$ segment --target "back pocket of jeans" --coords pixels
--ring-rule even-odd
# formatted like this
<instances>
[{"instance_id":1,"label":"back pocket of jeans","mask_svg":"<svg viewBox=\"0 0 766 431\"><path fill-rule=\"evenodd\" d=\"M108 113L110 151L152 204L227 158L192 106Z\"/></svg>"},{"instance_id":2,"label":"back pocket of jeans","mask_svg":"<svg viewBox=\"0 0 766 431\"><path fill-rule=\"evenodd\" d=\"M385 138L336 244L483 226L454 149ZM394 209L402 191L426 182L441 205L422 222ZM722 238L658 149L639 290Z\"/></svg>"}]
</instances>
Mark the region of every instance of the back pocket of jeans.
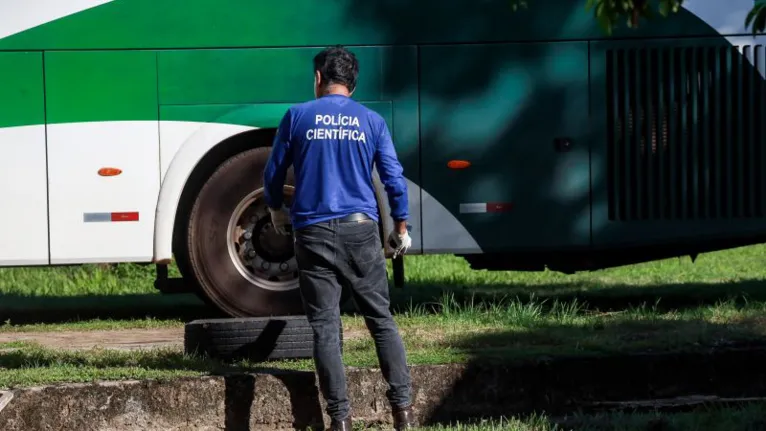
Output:
<instances>
[{"instance_id":1,"label":"back pocket of jeans","mask_svg":"<svg viewBox=\"0 0 766 431\"><path fill-rule=\"evenodd\" d=\"M373 262L383 253L382 246L378 233L376 224L372 223L361 223L360 226L356 226L353 230L358 231L346 238L345 243L352 262L359 266L359 270L366 272L364 266Z\"/></svg>"}]
</instances>

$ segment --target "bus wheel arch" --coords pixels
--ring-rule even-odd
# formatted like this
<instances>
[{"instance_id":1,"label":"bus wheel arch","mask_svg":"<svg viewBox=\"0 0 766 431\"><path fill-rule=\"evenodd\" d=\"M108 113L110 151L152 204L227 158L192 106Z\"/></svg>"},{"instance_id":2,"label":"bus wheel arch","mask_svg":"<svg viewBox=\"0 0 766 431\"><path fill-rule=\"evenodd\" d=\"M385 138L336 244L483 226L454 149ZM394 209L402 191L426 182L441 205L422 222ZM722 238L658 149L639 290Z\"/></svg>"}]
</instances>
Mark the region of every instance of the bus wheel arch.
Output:
<instances>
[{"instance_id":1,"label":"bus wheel arch","mask_svg":"<svg viewBox=\"0 0 766 431\"><path fill-rule=\"evenodd\" d=\"M276 129L256 129L235 134L215 144L206 143L207 151L199 151L200 142L189 143L198 147L197 151L188 151L176 158L186 159L195 154L203 154L185 176L185 180L181 185L175 184L175 192L165 191L164 200L173 201L175 195L177 203L174 207L165 202L165 207L159 206L158 217L163 211L165 219L158 218L158 230L171 228L168 223L169 211L173 210L171 246L173 256L184 279L185 290L196 293L206 302L231 316L244 317L280 314L299 314L303 313L296 280L294 287L286 292L270 292L252 293L262 301L259 307L252 306L237 307L236 301L221 299L221 292L216 292L209 275L200 263L200 250L191 250L192 245L197 243L203 232L197 227L191 226L193 217L199 217L199 205L211 205L199 201L205 187L219 171L224 170L219 176L248 175L253 179L240 177L239 183L247 181L251 186L260 182L260 176L270 153ZM381 217L380 230L382 244L392 225L388 215L388 207L384 188L375 170L373 170L374 182ZM207 224L211 224L213 220L219 220L219 231L216 235L220 236L223 228L230 235L231 219L235 212L241 212L240 202L263 192L256 188L242 194L240 201L232 207L232 214L219 214L214 218L207 217ZM175 177L184 175L178 166L167 172ZM351 292L343 291L342 302L346 303ZM294 185L291 168L287 184ZM157 243L156 250L161 250L169 245ZM243 266L235 264L237 272L243 273ZM243 281L234 278L226 283L235 283ZM212 185L226 191L228 187ZM225 253L232 255L228 246ZM223 250L219 248L219 254L224 254ZM230 275L234 272L228 267ZM380 245L386 250L385 244Z\"/></svg>"},{"instance_id":2,"label":"bus wheel arch","mask_svg":"<svg viewBox=\"0 0 766 431\"><path fill-rule=\"evenodd\" d=\"M182 275L190 281L194 280L188 268L188 250L186 246L186 236L189 215L195 200L200 191L206 182L220 166L230 158L249 149L270 146L276 133L276 129L255 129L236 134L212 145L196 163L184 182L177 203L172 221L171 245L172 253ZM162 230L161 225L157 230Z\"/></svg>"},{"instance_id":3,"label":"bus wheel arch","mask_svg":"<svg viewBox=\"0 0 766 431\"><path fill-rule=\"evenodd\" d=\"M243 284L245 277L233 277L243 268L214 261L221 256L221 240L228 238L231 218L235 211L242 213L241 201L253 197L253 184L257 186L268 158L276 129L245 130L225 136L216 129L211 132L202 127L183 144L171 163L160 196L155 237L155 256L165 260L170 250L184 279L185 290L196 293L204 300L230 316L257 316L275 314L296 314L302 311L297 289L297 279L287 295L265 291L262 286L253 285L252 278ZM216 208L228 199L227 208ZM213 143L210 138L217 134L219 138ZM230 244L224 243L226 249Z\"/></svg>"}]
</instances>

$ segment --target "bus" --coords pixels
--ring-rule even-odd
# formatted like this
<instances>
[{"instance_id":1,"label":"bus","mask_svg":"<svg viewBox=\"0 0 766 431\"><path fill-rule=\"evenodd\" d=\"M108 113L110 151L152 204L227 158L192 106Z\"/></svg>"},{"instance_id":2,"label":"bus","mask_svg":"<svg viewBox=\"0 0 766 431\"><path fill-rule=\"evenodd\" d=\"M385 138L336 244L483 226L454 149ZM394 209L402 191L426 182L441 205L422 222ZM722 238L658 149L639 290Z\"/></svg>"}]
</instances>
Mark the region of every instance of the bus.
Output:
<instances>
[{"instance_id":1,"label":"bus","mask_svg":"<svg viewBox=\"0 0 766 431\"><path fill-rule=\"evenodd\" d=\"M325 47L338 44L351 48L361 63L360 83L353 97L385 117L407 178L414 254L453 254L465 258L473 269L571 272L592 270L766 242L765 38L748 34L743 25L753 0L688 0L678 13L606 35L581 0L536 0L515 12L508 1L300 0L284 3L261 0L29 0L0 2L0 266L42 266L132 262L158 266L158 289L170 292L166 267L176 263L186 285L228 315L243 317L302 313L291 239L274 235L263 199L262 174L278 122L290 105L312 99L312 56ZM382 230L391 224L386 197L377 182Z\"/></svg>"}]
</instances>

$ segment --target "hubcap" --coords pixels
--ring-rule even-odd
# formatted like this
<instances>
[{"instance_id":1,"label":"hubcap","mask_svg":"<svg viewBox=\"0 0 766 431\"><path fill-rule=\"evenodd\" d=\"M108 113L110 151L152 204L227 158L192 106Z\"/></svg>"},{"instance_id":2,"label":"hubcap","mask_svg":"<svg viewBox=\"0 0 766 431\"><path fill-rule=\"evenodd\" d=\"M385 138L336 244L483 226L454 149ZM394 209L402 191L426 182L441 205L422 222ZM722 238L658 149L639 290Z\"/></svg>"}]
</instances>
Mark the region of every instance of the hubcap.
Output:
<instances>
[{"instance_id":1,"label":"hubcap","mask_svg":"<svg viewBox=\"0 0 766 431\"><path fill-rule=\"evenodd\" d=\"M298 288L298 268L294 253L292 235L279 235L272 225L270 213L265 203L263 187L251 193L240 202L233 212L228 225L228 251L233 263L242 276L255 286L272 291L288 291ZM285 200L289 202L294 190L289 186L284 186Z\"/></svg>"}]
</instances>

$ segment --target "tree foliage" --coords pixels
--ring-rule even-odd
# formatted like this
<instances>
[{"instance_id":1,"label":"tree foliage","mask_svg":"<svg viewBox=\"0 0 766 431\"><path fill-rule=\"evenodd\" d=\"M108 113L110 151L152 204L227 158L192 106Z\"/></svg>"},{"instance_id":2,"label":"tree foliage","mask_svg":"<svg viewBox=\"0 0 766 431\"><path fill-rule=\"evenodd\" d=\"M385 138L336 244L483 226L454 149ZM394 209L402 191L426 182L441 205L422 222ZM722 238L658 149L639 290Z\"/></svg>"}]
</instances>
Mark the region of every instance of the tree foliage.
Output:
<instances>
[{"instance_id":1,"label":"tree foliage","mask_svg":"<svg viewBox=\"0 0 766 431\"><path fill-rule=\"evenodd\" d=\"M685 0L659 0L654 8L650 5L655 2L648 0L586 0L585 9L593 12L594 16L603 30L609 35L623 22L630 28L638 28L642 19L648 20L657 17L667 17L679 11ZM746 17L745 22L745 27L750 29L753 34L763 33L766 28L766 0L755 0L754 5ZM527 8L527 0L511 0L513 9ZM724 2L727 0L715 0Z\"/></svg>"},{"instance_id":2,"label":"tree foliage","mask_svg":"<svg viewBox=\"0 0 766 431\"><path fill-rule=\"evenodd\" d=\"M586 0L586 9L591 10L602 28L609 34L620 24L623 20L629 28L638 28L641 19L651 19L657 16L666 17L673 13L678 13L685 0L660 0L656 4L656 10L652 8L649 0ZM757 0L745 19L745 27L750 29L753 34L762 33L766 24L766 0Z\"/></svg>"},{"instance_id":3,"label":"tree foliage","mask_svg":"<svg viewBox=\"0 0 766 431\"><path fill-rule=\"evenodd\" d=\"M747 15L745 23L746 27L752 26L752 30L753 34L758 33L763 33L766 26L766 0L757 0L754 5L753 9Z\"/></svg>"}]
</instances>

